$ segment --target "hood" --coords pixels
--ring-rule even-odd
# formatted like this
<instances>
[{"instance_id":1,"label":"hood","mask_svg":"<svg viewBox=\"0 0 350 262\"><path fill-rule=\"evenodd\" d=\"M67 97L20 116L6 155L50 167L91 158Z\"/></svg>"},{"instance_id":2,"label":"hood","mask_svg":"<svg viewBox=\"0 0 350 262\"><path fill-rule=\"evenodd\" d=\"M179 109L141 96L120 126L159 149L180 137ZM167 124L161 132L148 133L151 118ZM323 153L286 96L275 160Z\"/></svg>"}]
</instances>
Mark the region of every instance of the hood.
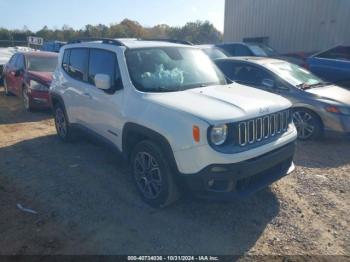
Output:
<instances>
[{"instance_id":1,"label":"hood","mask_svg":"<svg viewBox=\"0 0 350 262\"><path fill-rule=\"evenodd\" d=\"M346 89L334 85L330 85L330 86L321 87L309 89L304 91L317 96L317 97L321 99L330 100L330 102L334 102L342 104L348 106L350 106L350 91Z\"/></svg>"},{"instance_id":2,"label":"hood","mask_svg":"<svg viewBox=\"0 0 350 262\"><path fill-rule=\"evenodd\" d=\"M33 80L37 81L48 86L50 86L51 83L53 78L53 73L51 72L44 72L28 71L27 73L28 77L32 79Z\"/></svg>"},{"instance_id":3,"label":"hood","mask_svg":"<svg viewBox=\"0 0 350 262\"><path fill-rule=\"evenodd\" d=\"M291 104L288 100L279 96L250 87L234 83L233 84L222 86L212 86L194 89L178 92L149 94L146 98L153 102L172 109L183 111L200 118L211 124L226 123L254 118L271 113L289 108Z\"/></svg>"}]
</instances>

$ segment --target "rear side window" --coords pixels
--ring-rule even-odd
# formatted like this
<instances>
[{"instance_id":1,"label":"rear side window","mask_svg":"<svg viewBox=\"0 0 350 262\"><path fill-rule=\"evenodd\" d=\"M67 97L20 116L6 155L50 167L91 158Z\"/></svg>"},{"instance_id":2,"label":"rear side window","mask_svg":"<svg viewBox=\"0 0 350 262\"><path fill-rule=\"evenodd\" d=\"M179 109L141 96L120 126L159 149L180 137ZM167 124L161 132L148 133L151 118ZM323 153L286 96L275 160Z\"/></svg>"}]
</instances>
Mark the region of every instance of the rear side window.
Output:
<instances>
[{"instance_id":1,"label":"rear side window","mask_svg":"<svg viewBox=\"0 0 350 262\"><path fill-rule=\"evenodd\" d=\"M88 56L88 49L78 48L76 49L71 49L70 52L69 59L68 74L73 78L80 81L87 81L87 76Z\"/></svg>"},{"instance_id":2,"label":"rear side window","mask_svg":"<svg viewBox=\"0 0 350 262\"><path fill-rule=\"evenodd\" d=\"M62 66L65 72L66 71L68 74L69 70L69 62L70 54L70 50L65 50L62 62Z\"/></svg>"}]
</instances>

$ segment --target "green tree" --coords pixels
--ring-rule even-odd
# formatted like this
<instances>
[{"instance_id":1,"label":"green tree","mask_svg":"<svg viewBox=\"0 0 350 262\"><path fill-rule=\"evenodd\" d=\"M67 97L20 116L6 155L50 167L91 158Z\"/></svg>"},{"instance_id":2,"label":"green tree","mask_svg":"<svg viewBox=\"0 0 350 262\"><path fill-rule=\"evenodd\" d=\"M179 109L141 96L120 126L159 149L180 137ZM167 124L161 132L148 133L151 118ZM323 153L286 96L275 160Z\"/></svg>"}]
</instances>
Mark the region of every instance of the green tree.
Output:
<instances>
[{"instance_id":1,"label":"green tree","mask_svg":"<svg viewBox=\"0 0 350 262\"><path fill-rule=\"evenodd\" d=\"M51 29L45 26L40 30L35 33L31 32L25 25L21 30L8 30L4 28L0 28L0 45L4 46L13 45L19 41L26 41L28 36L36 36L44 38L45 41L54 41L52 40L69 41L78 38L94 38L99 37L122 38L169 38L181 40L186 40L197 44L216 43L222 41L222 34L208 21L200 22L202 21L190 22L182 27L171 27L165 24L162 24L146 28L136 21L125 19L122 22L113 24L107 26L102 24L94 25L88 24L83 29L75 30L68 25L64 25L59 29L57 28Z\"/></svg>"}]
</instances>

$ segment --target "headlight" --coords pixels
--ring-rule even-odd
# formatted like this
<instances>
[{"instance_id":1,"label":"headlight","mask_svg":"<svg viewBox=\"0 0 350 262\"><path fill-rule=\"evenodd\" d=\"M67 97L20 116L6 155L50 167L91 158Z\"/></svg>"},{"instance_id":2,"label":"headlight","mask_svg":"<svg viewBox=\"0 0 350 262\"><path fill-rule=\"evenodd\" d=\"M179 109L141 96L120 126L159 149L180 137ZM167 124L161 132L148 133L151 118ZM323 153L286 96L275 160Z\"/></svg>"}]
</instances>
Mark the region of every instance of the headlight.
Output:
<instances>
[{"instance_id":1,"label":"headlight","mask_svg":"<svg viewBox=\"0 0 350 262\"><path fill-rule=\"evenodd\" d=\"M217 146L223 145L225 142L227 138L228 132L228 126L225 124L220 124L222 125L217 125L212 127L210 133L210 137L211 143L212 143Z\"/></svg>"},{"instance_id":2,"label":"headlight","mask_svg":"<svg viewBox=\"0 0 350 262\"><path fill-rule=\"evenodd\" d=\"M335 113L347 115L350 115L350 108L348 107L344 107L332 106L328 106L325 108L327 112L331 113Z\"/></svg>"},{"instance_id":3,"label":"headlight","mask_svg":"<svg viewBox=\"0 0 350 262\"><path fill-rule=\"evenodd\" d=\"M44 85L33 80L30 81L30 86L29 88L33 90L40 91L47 91L48 89L49 88Z\"/></svg>"}]
</instances>

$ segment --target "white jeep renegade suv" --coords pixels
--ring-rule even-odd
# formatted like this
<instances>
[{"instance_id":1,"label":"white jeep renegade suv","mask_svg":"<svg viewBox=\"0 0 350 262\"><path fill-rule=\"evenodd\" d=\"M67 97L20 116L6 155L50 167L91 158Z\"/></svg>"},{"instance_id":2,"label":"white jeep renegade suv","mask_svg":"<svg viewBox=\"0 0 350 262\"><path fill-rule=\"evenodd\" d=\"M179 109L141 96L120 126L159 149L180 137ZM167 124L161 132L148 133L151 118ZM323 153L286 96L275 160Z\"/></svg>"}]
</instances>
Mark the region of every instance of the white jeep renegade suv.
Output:
<instances>
[{"instance_id":1,"label":"white jeep renegade suv","mask_svg":"<svg viewBox=\"0 0 350 262\"><path fill-rule=\"evenodd\" d=\"M50 90L57 132L59 137L65 141L71 140L78 129L87 131L116 147L128 161L139 192L145 201L155 207L164 207L177 199L182 189L188 189L203 197L228 198L245 196L265 187L294 170L293 158L297 133L291 119L290 109L291 103L282 97L235 83L228 84L222 74L204 53L195 47L167 42L154 41L101 39L99 40L78 40L62 47L59 57L59 63Z\"/></svg>"}]
</instances>

